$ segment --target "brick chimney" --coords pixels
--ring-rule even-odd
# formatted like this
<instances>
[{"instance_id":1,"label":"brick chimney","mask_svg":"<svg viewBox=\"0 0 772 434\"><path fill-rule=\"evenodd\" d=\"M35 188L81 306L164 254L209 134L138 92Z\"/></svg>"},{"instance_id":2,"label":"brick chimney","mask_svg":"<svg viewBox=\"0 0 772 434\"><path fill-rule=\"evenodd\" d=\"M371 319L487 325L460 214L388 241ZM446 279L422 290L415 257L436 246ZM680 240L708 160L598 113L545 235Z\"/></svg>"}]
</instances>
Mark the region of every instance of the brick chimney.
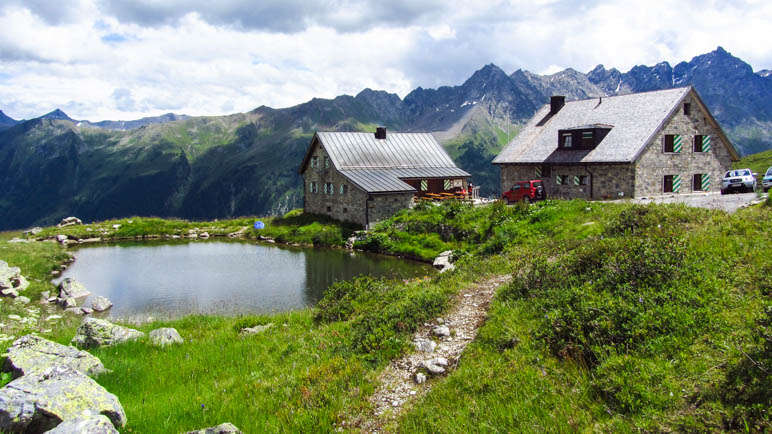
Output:
<instances>
[{"instance_id":1,"label":"brick chimney","mask_svg":"<svg viewBox=\"0 0 772 434\"><path fill-rule=\"evenodd\" d=\"M375 137L377 139L386 139L386 128L384 127L378 127L376 128Z\"/></svg>"},{"instance_id":2,"label":"brick chimney","mask_svg":"<svg viewBox=\"0 0 772 434\"><path fill-rule=\"evenodd\" d=\"M554 115L555 114L565 105L565 96L551 96L550 101L550 114Z\"/></svg>"}]
</instances>

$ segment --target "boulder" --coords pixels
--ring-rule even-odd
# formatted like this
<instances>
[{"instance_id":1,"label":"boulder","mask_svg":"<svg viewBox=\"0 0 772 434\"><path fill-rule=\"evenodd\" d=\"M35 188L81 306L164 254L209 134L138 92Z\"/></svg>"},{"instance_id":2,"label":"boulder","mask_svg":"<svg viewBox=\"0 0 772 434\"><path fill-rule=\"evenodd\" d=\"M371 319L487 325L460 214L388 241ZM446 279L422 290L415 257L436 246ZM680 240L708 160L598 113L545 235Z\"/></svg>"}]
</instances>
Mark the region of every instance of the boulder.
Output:
<instances>
[{"instance_id":1,"label":"boulder","mask_svg":"<svg viewBox=\"0 0 772 434\"><path fill-rule=\"evenodd\" d=\"M149 333L149 339L152 345L159 346L163 347L167 345L180 344L184 343L184 341L179 334L176 329L172 328L163 328L159 329L153 330Z\"/></svg>"},{"instance_id":2,"label":"boulder","mask_svg":"<svg viewBox=\"0 0 772 434\"><path fill-rule=\"evenodd\" d=\"M60 234L56 236L56 238L57 242L61 243L65 243L68 239L67 235L61 234Z\"/></svg>"},{"instance_id":3,"label":"boulder","mask_svg":"<svg viewBox=\"0 0 772 434\"><path fill-rule=\"evenodd\" d=\"M414 341L414 345L417 351L429 353L433 353L437 345L434 341L427 339L418 339Z\"/></svg>"},{"instance_id":4,"label":"boulder","mask_svg":"<svg viewBox=\"0 0 772 434\"><path fill-rule=\"evenodd\" d=\"M202 232L199 236L199 238L206 239L210 238L210 234L209 236L208 232Z\"/></svg>"},{"instance_id":5,"label":"boulder","mask_svg":"<svg viewBox=\"0 0 772 434\"><path fill-rule=\"evenodd\" d=\"M29 282L24 276L20 275L15 279L12 279L11 283L14 285L14 289L19 292L26 290L29 286Z\"/></svg>"},{"instance_id":6,"label":"boulder","mask_svg":"<svg viewBox=\"0 0 772 434\"><path fill-rule=\"evenodd\" d=\"M223 423L223 424L213 427L206 428L201 430L191 431L187 432L187 434L240 434L242 433L237 427L230 423Z\"/></svg>"},{"instance_id":7,"label":"boulder","mask_svg":"<svg viewBox=\"0 0 772 434\"><path fill-rule=\"evenodd\" d=\"M0 289L11 289L15 287L14 282L19 279L20 275L20 271L19 267L10 267L5 261L0 261Z\"/></svg>"},{"instance_id":8,"label":"boulder","mask_svg":"<svg viewBox=\"0 0 772 434\"><path fill-rule=\"evenodd\" d=\"M19 296L17 295L19 295L17 291L13 289L4 289L0 291L0 294L2 294L2 296L10 297L14 298Z\"/></svg>"},{"instance_id":9,"label":"boulder","mask_svg":"<svg viewBox=\"0 0 772 434\"><path fill-rule=\"evenodd\" d=\"M65 299L60 299L62 307L65 309L75 308L77 306L77 302L75 298L70 297Z\"/></svg>"},{"instance_id":10,"label":"boulder","mask_svg":"<svg viewBox=\"0 0 772 434\"><path fill-rule=\"evenodd\" d=\"M86 297L91 294L85 287L85 286L76 280L71 278L64 278L60 283L58 287L60 292L59 293L59 299L76 298L81 298Z\"/></svg>"},{"instance_id":11,"label":"boulder","mask_svg":"<svg viewBox=\"0 0 772 434\"><path fill-rule=\"evenodd\" d=\"M27 304L31 301L28 297L22 296L17 296L14 301L17 303L20 303Z\"/></svg>"},{"instance_id":12,"label":"boulder","mask_svg":"<svg viewBox=\"0 0 772 434\"><path fill-rule=\"evenodd\" d=\"M77 329L75 337L70 341L76 346L82 348L90 348L111 345L138 339L144 336L142 332L125 327L116 325L102 319L92 318L86 318Z\"/></svg>"},{"instance_id":13,"label":"boulder","mask_svg":"<svg viewBox=\"0 0 772 434\"><path fill-rule=\"evenodd\" d=\"M77 315L87 315L93 313L93 310L89 308L85 307L72 307L65 309L65 312L71 313Z\"/></svg>"},{"instance_id":14,"label":"boulder","mask_svg":"<svg viewBox=\"0 0 772 434\"><path fill-rule=\"evenodd\" d=\"M13 381L0 390L0 430L7 432L43 432L54 428L62 422L89 416L104 415L116 426L121 427L126 424L126 415L116 396L110 393L86 375L66 365L56 365L38 373L23 376Z\"/></svg>"},{"instance_id":15,"label":"boulder","mask_svg":"<svg viewBox=\"0 0 772 434\"><path fill-rule=\"evenodd\" d=\"M243 335L249 335L262 333L264 332L273 326L273 323L269 323L264 325L259 325L252 327L245 328L241 329L240 333Z\"/></svg>"},{"instance_id":16,"label":"boulder","mask_svg":"<svg viewBox=\"0 0 772 434\"><path fill-rule=\"evenodd\" d=\"M113 304L110 300L104 297L100 296L95 296L92 301L92 307L94 311L101 312L105 311L111 308Z\"/></svg>"},{"instance_id":17,"label":"boulder","mask_svg":"<svg viewBox=\"0 0 772 434\"><path fill-rule=\"evenodd\" d=\"M103 364L98 358L85 351L79 350L73 347L59 344L33 334L29 334L18 339L6 351L6 359L3 370L12 372L13 378L44 370L54 365L66 365L90 376L96 375L105 371Z\"/></svg>"},{"instance_id":18,"label":"boulder","mask_svg":"<svg viewBox=\"0 0 772 434\"><path fill-rule=\"evenodd\" d=\"M441 273L451 270L455 269L455 265L451 263L452 255L452 251L448 250L441 253L436 257L433 263L433 267L439 269Z\"/></svg>"},{"instance_id":19,"label":"boulder","mask_svg":"<svg viewBox=\"0 0 772 434\"><path fill-rule=\"evenodd\" d=\"M33 228L23 232L25 236L26 235L36 235L43 231L43 228L39 227L35 227Z\"/></svg>"},{"instance_id":20,"label":"boulder","mask_svg":"<svg viewBox=\"0 0 772 434\"><path fill-rule=\"evenodd\" d=\"M119 432L115 428L111 421L105 416L100 414L95 416L87 417L81 417L64 421L51 430L46 432L46 434L118 434Z\"/></svg>"},{"instance_id":21,"label":"boulder","mask_svg":"<svg viewBox=\"0 0 772 434\"><path fill-rule=\"evenodd\" d=\"M426 375L422 373L416 373L414 377L414 380L416 384L422 384L426 382Z\"/></svg>"},{"instance_id":22,"label":"boulder","mask_svg":"<svg viewBox=\"0 0 772 434\"><path fill-rule=\"evenodd\" d=\"M445 369L448 365L447 359L441 357L433 359L424 361L422 364L423 368L432 375L440 375L445 373Z\"/></svg>"},{"instance_id":23,"label":"boulder","mask_svg":"<svg viewBox=\"0 0 772 434\"><path fill-rule=\"evenodd\" d=\"M433 329L432 331L435 336L442 337L449 337L451 334L450 330L447 326L443 325L442 326L438 326Z\"/></svg>"},{"instance_id":24,"label":"boulder","mask_svg":"<svg viewBox=\"0 0 772 434\"><path fill-rule=\"evenodd\" d=\"M63 218L57 226L58 227L63 227L75 225L83 225L83 223L79 218L70 216L72 217Z\"/></svg>"}]
</instances>

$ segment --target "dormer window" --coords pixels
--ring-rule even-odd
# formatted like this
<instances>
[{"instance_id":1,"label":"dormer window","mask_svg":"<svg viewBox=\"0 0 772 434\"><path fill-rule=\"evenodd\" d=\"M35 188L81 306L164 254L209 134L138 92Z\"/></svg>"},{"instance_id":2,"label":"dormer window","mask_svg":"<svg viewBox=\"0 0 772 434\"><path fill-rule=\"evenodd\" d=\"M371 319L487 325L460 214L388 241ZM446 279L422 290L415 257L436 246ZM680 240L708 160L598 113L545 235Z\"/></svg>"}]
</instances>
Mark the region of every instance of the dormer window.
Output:
<instances>
[{"instance_id":1,"label":"dormer window","mask_svg":"<svg viewBox=\"0 0 772 434\"><path fill-rule=\"evenodd\" d=\"M558 146L560 149L589 150L593 149L605 138L608 133L612 130L613 126L604 124L592 124L558 130Z\"/></svg>"},{"instance_id":2,"label":"dormer window","mask_svg":"<svg viewBox=\"0 0 772 434\"><path fill-rule=\"evenodd\" d=\"M572 134L570 133L566 133L562 134L562 147L567 148L571 148L572 146Z\"/></svg>"},{"instance_id":3,"label":"dormer window","mask_svg":"<svg viewBox=\"0 0 772 434\"><path fill-rule=\"evenodd\" d=\"M593 147L595 143L594 142L594 138L593 131L586 131L582 132L582 144L581 142L582 147Z\"/></svg>"}]
</instances>

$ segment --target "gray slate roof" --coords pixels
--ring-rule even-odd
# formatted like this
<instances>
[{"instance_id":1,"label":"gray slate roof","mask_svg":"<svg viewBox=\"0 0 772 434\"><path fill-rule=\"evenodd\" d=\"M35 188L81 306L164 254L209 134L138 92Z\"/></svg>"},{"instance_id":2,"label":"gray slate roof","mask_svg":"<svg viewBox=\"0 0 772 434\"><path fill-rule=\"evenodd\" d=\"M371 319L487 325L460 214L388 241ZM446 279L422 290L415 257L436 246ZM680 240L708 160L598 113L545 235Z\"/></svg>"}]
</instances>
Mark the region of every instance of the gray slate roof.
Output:
<instances>
[{"instance_id":1,"label":"gray slate roof","mask_svg":"<svg viewBox=\"0 0 772 434\"><path fill-rule=\"evenodd\" d=\"M411 192L416 190L400 179L413 178L417 179L470 177L470 174L458 168L444 149L430 133L396 133L388 132L385 139L376 139L373 133L330 132L317 132L316 136L329 156L335 168L352 182L364 190L371 193L400 192Z\"/></svg>"},{"instance_id":2,"label":"gray slate roof","mask_svg":"<svg viewBox=\"0 0 772 434\"><path fill-rule=\"evenodd\" d=\"M568 102L550 119L541 126L537 126L550 112L549 104L542 107L515 138L493 161L493 164L516 163L588 163L633 162L654 136L683 98L692 90L691 86L680 88L610 97L597 98ZM599 124L614 126L597 147L591 150L558 150L558 130Z\"/></svg>"}]
</instances>

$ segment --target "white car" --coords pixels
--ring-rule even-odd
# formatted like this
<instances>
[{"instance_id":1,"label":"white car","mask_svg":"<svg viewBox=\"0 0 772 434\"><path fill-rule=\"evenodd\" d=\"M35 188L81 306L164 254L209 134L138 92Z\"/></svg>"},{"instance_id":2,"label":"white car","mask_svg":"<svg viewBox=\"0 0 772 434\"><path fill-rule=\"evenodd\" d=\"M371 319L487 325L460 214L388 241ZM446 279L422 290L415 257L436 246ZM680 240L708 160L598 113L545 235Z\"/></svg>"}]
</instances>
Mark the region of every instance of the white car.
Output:
<instances>
[{"instance_id":1,"label":"white car","mask_svg":"<svg viewBox=\"0 0 772 434\"><path fill-rule=\"evenodd\" d=\"M721 187L721 194L725 194L734 191L742 191L744 192L751 191L755 192L757 184L756 179L757 174L746 168L744 169L733 170L726 172L722 180Z\"/></svg>"},{"instance_id":2,"label":"white car","mask_svg":"<svg viewBox=\"0 0 772 434\"><path fill-rule=\"evenodd\" d=\"M762 181L762 185L764 192L767 192L771 187L772 189L772 167L770 167L766 172L765 176L764 176Z\"/></svg>"}]
</instances>

